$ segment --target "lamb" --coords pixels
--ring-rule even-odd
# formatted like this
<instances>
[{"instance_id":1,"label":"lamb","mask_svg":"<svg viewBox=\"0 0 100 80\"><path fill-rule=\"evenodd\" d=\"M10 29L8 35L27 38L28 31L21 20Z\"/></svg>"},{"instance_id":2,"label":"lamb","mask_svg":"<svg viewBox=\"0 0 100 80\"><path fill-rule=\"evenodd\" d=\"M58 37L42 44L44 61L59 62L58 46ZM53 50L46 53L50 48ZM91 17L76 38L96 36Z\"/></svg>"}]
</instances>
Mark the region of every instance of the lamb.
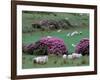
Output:
<instances>
[{"instance_id":1,"label":"lamb","mask_svg":"<svg viewBox=\"0 0 100 80\"><path fill-rule=\"evenodd\" d=\"M48 56L38 56L40 57L33 58L33 62L36 63L40 64L44 64L48 62Z\"/></svg>"}]
</instances>

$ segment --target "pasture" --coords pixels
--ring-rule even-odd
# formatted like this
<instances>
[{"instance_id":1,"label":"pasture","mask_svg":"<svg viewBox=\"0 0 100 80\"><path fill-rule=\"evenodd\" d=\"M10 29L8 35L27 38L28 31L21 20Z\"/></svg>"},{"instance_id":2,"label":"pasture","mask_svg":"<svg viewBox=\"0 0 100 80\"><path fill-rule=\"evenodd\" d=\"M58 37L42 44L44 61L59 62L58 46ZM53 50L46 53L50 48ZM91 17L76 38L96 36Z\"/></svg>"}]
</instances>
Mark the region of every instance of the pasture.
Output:
<instances>
[{"instance_id":1,"label":"pasture","mask_svg":"<svg viewBox=\"0 0 100 80\"><path fill-rule=\"evenodd\" d=\"M68 54L70 54L75 51L75 47L72 46L72 44L76 45L82 38L89 38L89 15L85 14L81 15L77 13L78 14L66 13L48 13L42 12L44 13L40 12L41 13L33 12L23 12L22 15L22 42L26 44L34 43L39 40L43 37L49 36L56 37L63 39L66 46L67 46L68 50ZM42 64L37 64L33 63L32 59L35 57L39 56L38 55L34 55L34 52L33 55L23 53L22 56L22 67L23 69L34 68L42 68L57 67L61 67L78 66L88 66L89 64L89 56L86 55L81 57L82 58L76 59L66 59L66 63L64 63L62 57L57 56L53 56L49 55L48 58L48 62L46 64L40 65ZM74 26L75 23L75 27L70 27L67 29L63 29L63 27L59 33L58 30L44 30L46 31L38 30L34 30L33 26L32 28L32 23L33 23L40 20L45 19L51 19L56 20L65 19L63 18L67 18L70 23ZM72 36L67 36L68 33L71 33L75 31L82 32L82 34L80 34Z\"/></svg>"}]
</instances>

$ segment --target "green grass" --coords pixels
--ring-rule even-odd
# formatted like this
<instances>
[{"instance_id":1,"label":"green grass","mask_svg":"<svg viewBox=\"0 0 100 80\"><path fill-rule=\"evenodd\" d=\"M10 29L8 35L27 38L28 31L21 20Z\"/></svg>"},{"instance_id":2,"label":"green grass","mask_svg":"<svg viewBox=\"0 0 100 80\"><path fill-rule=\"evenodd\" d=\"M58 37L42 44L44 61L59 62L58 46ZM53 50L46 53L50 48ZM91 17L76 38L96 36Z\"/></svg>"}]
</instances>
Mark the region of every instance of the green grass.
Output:
<instances>
[{"instance_id":1,"label":"green grass","mask_svg":"<svg viewBox=\"0 0 100 80\"><path fill-rule=\"evenodd\" d=\"M66 59L66 61L64 61L62 57L54 56L50 56L49 54L48 61L46 64L37 64L32 61L33 58L37 56L33 55L35 56L29 55L25 55L24 53L23 58L23 62L22 60L23 66L22 67L23 69L34 68L47 68L52 67L50 68L57 67L64 67L77 66L88 66L89 64L89 56L84 56L78 59L73 59L75 60L71 59Z\"/></svg>"},{"instance_id":2,"label":"green grass","mask_svg":"<svg viewBox=\"0 0 100 80\"><path fill-rule=\"evenodd\" d=\"M60 38L64 40L66 46L67 46L69 53L76 51L73 49L75 49L72 45L72 44L76 44L83 38L89 38L89 27L88 29L89 22L88 17L90 17L86 15L80 16L75 15L67 13L56 13L56 16L55 16L52 14L36 14L35 12L33 13L23 13L22 16L22 30L30 30L32 29L32 25L31 25L34 21L38 21L44 19L52 19L56 20L66 18L66 17L69 18L69 22L70 20L72 24L76 24L76 22L79 26L80 24L80 27L76 27L64 30L62 28L62 31L58 33L57 30L43 31L38 30L34 32L24 33L22 35L22 42L26 44L34 43L39 40L40 40L40 38L47 36L51 36ZM34 64L32 61L33 58L37 56L33 54L33 55L24 54L23 52L22 59L22 68L26 69L27 67L27 69L30 68L41 68L56 67L61 67L76 66L85 66L89 65L89 56L83 56L82 58L73 60L66 59L66 63L64 63L62 58L61 57L53 56L49 56L49 61L45 64ZM74 37L67 37L67 33L69 33L70 31L70 33L74 31L82 31L82 34L73 36ZM85 23L86 25L83 24L82 26L82 23ZM57 64L56 62L57 60Z\"/></svg>"}]
</instances>

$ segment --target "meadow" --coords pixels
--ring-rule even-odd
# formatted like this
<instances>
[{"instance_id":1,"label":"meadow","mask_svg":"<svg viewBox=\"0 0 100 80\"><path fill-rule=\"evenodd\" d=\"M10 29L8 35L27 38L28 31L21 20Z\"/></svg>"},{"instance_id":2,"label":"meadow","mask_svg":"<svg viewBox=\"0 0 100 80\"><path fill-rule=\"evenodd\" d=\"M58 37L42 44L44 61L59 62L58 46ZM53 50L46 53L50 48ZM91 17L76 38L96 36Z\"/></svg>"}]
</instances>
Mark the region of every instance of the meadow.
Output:
<instances>
[{"instance_id":1,"label":"meadow","mask_svg":"<svg viewBox=\"0 0 100 80\"><path fill-rule=\"evenodd\" d=\"M89 38L89 15L87 14L70 13L54 13L38 12L27 12L23 11L22 16L22 42L26 44L34 43L39 40L43 37L48 36L57 37L63 39L65 44L66 45L68 49L68 53L70 54L75 51L75 47L72 46L72 44L76 45L82 38ZM40 68L57 67L61 67L78 66L88 66L89 64L89 56L86 55L81 57L81 58L73 60L71 59L66 59L66 63L64 63L62 58L58 56L50 56L50 54L48 59L49 59L47 63L42 65L40 64L34 64L32 60L33 58L37 56L38 55L34 55L34 53L31 55L27 53L28 54L23 53L22 56L22 67L23 69L34 68ZM74 26L75 24L75 27L70 27L67 29L61 29L61 30L59 33L58 30L47 30L43 31L39 30L35 30L32 26L32 22L33 23L40 20L45 19L51 19L56 20L65 19L63 18L68 18L68 21ZM76 31L80 32L81 30L82 34L73 36L67 36L68 33L73 33L71 32Z\"/></svg>"}]
</instances>

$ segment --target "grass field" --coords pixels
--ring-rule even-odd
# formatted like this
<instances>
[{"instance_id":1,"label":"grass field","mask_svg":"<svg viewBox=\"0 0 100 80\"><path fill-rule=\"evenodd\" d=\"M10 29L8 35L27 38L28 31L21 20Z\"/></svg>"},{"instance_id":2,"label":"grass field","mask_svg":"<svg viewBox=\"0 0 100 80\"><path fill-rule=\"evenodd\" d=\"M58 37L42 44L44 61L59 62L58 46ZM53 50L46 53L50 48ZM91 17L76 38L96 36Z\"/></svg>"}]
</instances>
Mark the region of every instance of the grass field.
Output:
<instances>
[{"instance_id":1,"label":"grass field","mask_svg":"<svg viewBox=\"0 0 100 80\"><path fill-rule=\"evenodd\" d=\"M35 57L38 57L36 55L32 56L33 55L29 55L25 54L27 55L23 55L23 59L22 64L23 64L22 68L24 69L35 68L47 68L60 67L64 67L77 66L88 66L89 64L89 57L88 56L84 56L79 59L73 59L75 60L71 59L66 59L66 61L65 63L62 57L54 56L49 56L48 58L48 62L45 64L39 64L33 63L32 59Z\"/></svg>"},{"instance_id":2,"label":"grass field","mask_svg":"<svg viewBox=\"0 0 100 80\"><path fill-rule=\"evenodd\" d=\"M31 30L32 28L31 23L32 25L32 22L43 19L61 19L66 17L70 18L69 19L72 23L73 24L78 23L76 24L80 25L80 27L76 27L68 29L64 30L66 29L62 29L61 32L57 32L57 30L41 31L37 30L36 32L32 32L24 33L22 35L22 42L26 44L34 43L35 42L39 40L43 37L47 36L51 36L60 38L64 40L65 44L68 48L69 53L70 53L74 52L75 48L71 45L74 44L76 45L82 38L89 38L89 26L88 28L89 23L88 16L86 15L80 16L79 14L78 16L76 15L64 13L63 14L61 13L56 13L56 16L55 16L52 14L44 14L28 13L23 13L22 18L22 27L23 29L21 30ZM61 67L76 66L85 66L89 65L89 56L83 56L82 58L73 60L67 59L66 58L66 63L64 63L62 58L61 57L53 56L49 56L49 61L45 64L44 65L38 64L34 64L32 61L33 58L37 56L36 54L35 56L33 52L33 55L25 54L23 52L22 61L22 67L23 69L30 68L40 68L55 67ZM72 36L74 37L69 37L66 35L70 32L71 33L74 31L81 31L82 33L83 34ZM83 26L82 23L85 23Z\"/></svg>"}]
</instances>

